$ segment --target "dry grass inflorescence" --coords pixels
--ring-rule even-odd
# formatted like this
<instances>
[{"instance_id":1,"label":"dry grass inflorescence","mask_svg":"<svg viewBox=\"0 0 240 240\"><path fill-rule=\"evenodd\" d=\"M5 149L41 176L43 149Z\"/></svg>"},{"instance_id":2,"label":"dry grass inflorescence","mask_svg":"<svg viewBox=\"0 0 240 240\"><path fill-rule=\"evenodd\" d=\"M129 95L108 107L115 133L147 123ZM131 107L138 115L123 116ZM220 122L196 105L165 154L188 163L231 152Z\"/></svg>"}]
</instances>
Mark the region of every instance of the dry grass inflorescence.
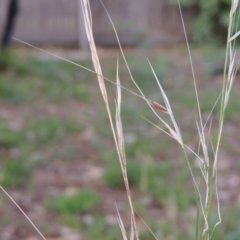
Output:
<instances>
[{"instance_id":1,"label":"dry grass inflorescence","mask_svg":"<svg viewBox=\"0 0 240 240\"><path fill-rule=\"evenodd\" d=\"M160 122L160 126L152 121L145 118L147 122L179 144L183 152L185 162L185 166L189 169L196 195L196 220L195 239L208 240L212 237L216 228L221 222L221 215L217 184L218 159L225 115L229 100L234 80L236 76L239 63L236 61L236 40L239 35L238 26L239 9L237 0L232 0L232 6L229 15L229 25L226 48L226 55L224 68L222 88L218 94L217 99L210 110L208 115L203 117L201 110L201 103L195 75L191 52L186 33L181 8L179 2L179 8L186 40L193 80L193 90L195 94L197 109L195 118L198 140L198 149L192 149L190 145L185 144L184 135L181 131L171 105L171 100L161 83L149 59L148 64L159 88L163 102L157 102L150 98L145 96L143 91L134 79L131 69L126 58L113 23L106 9L105 9L117 38L121 55L126 66L130 78L136 87L139 93L133 91L122 85L119 76L120 62L118 58L116 60L116 81L104 77L93 35L92 28L92 19L89 0L83 0L81 1L87 37L89 42L94 71L79 64L53 54L51 55L92 72L96 74L101 92L106 108L119 160L130 211L130 233L128 234L125 228L125 224L118 210L118 206L116 203L116 209L118 222L124 240L140 239L138 223L139 219L145 223L138 212L134 207L134 201L132 198L130 186L131 177L128 171L128 163L125 146L122 120L121 116L122 94L122 89L126 90L136 97L140 98L148 105L152 112ZM220 111L216 141L213 142L211 133L212 127L212 114L220 101ZM109 98L105 82L111 82L116 86L115 113L115 119L113 116ZM56 207L63 211L85 211L73 204L74 207L70 206L75 200L66 198ZM7 195L29 221L44 240L45 238L43 235L29 218L1 185L1 190ZM149 228L149 230L154 238L158 239L155 233ZM218 216L213 222L212 216ZM78 199L83 198L79 192ZM93 204L97 201L97 197L91 193L96 199ZM52 54L40 49L38 49L48 54ZM53 201L52 206L56 208Z\"/></svg>"}]
</instances>

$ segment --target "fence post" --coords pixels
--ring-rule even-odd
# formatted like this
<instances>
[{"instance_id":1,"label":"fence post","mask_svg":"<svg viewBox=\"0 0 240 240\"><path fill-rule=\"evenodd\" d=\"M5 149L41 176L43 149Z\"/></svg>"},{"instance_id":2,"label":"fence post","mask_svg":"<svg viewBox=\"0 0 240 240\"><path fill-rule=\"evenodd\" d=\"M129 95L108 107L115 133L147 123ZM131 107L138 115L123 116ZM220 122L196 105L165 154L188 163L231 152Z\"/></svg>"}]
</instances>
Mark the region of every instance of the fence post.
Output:
<instances>
[{"instance_id":1,"label":"fence post","mask_svg":"<svg viewBox=\"0 0 240 240\"><path fill-rule=\"evenodd\" d=\"M88 41L85 29L84 20L84 18L82 10L81 1L83 0L77 0L78 2L78 39L79 47L82 49L88 49Z\"/></svg>"}]
</instances>

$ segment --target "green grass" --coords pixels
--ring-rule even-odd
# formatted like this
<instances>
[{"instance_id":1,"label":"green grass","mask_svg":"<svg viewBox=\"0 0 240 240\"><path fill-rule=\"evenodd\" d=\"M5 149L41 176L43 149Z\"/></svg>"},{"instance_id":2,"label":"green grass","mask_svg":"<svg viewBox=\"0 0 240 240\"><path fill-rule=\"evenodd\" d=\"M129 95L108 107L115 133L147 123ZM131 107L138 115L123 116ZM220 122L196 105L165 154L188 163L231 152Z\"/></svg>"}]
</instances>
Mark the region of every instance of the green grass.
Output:
<instances>
[{"instance_id":1,"label":"green grass","mask_svg":"<svg viewBox=\"0 0 240 240\"><path fill-rule=\"evenodd\" d=\"M124 189L124 183L120 166L119 164L114 164L113 162L113 164L108 166L105 171L104 178L105 182L110 186L114 188ZM134 187L138 187L140 182L141 176L141 168L139 164L140 163L128 161L127 168L128 179L130 186Z\"/></svg>"},{"instance_id":2,"label":"green grass","mask_svg":"<svg viewBox=\"0 0 240 240\"><path fill-rule=\"evenodd\" d=\"M92 240L97 239L116 240L121 240L121 233L119 227L120 226L114 225L116 226L107 224L103 218L99 217L96 218L92 220L94 221L90 224L82 224L81 228L83 233L86 238L87 239Z\"/></svg>"},{"instance_id":3,"label":"green grass","mask_svg":"<svg viewBox=\"0 0 240 240\"><path fill-rule=\"evenodd\" d=\"M159 206L165 205L171 196L174 201L179 211L184 211L192 205L196 204L196 198L194 192L189 183L191 179L188 172L182 171L176 173L172 161L167 161L152 165L149 163L128 161L127 166L127 170L129 183L132 188L138 189L144 193L151 196L158 202ZM107 165L104 175L104 181L111 187L115 189L124 189L124 183L120 167L118 163L116 164L112 163ZM166 185L166 181L169 183Z\"/></svg>"},{"instance_id":4,"label":"green grass","mask_svg":"<svg viewBox=\"0 0 240 240\"><path fill-rule=\"evenodd\" d=\"M82 190L75 194L71 196L63 196L65 195L56 196L49 198L49 199L46 204L49 209L54 210L61 214L71 215L69 214L75 215L92 212L96 207L99 201L99 197L96 191L86 189L82 189Z\"/></svg>"},{"instance_id":5,"label":"green grass","mask_svg":"<svg viewBox=\"0 0 240 240\"><path fill-rule=\"evenodd\" d=\"M34 97L35 90L36 92L34 78L29 79L24 81L24 80L17 77L17 76L13 78L8 76L1 76L0 79L0 92L1 98L5 99L9 102L14 104L18 104L23 103L23 102L32 100Z\"/></svg>"},{"instance_id":6,"label":"green grass","mask_svg":"<svg viewBox=\"0 0 240 240\"><path fill-rule=\"evenodd\" d=\"M1 166L1 171L0 184L5 187L11 188L15 188L22 187L26 186L31 176L32 172L33 165L28 161L27 160L13 159L8 159L4 161L3 166Z\"/></svg>"},{"instance_id":7,"label":"green grass","mask_svg":"<svg viewBox=\"0 0 240 240\"><path fill-rule=\"evenodd\" d=\"M22 136L20 131L14 131L10 130L7 126L3 126L6 125L2 123L1 127L0 128L0 145L1 147L10 148L18 146L21 142L22 140Z\"/></svg>"},{"instance_id":8,"label":"green grass","mask_svg":"<svg viewBox=\"0 0 240 240\"><path fill-rule=\"evenodd\" d=\"M231 240L235 240L239 239L240 235L239 227L240 225L240 220L239 222L240 216L239 211L236 211L234 207L233 206L229 206L229 209L222 209L222 216L224 216L222 224L222 227L217 230L213 235L212 239L215 240L216 240L223 237L224 235L224 239Z\"/></svg>"},{"instance_id":9,"label":"green grass","mask_svg":"<svg viewBox=\"0 0 240 240\"><path fill-rule=\"evenodd\" d=\"M31 58L26 60L14 59L11 56L5 65L5 75L0 77L0 96L9 102L17 104L32 101L33 99L40 98L48 101L59 102L69 99L76 99L84 101L88 101L90 96L85 84L91 75L87 72L79 71L79 68L70 64L65 63L61 61L49 60L42 60L35 58ZM81 64L90 65L86 61Z\"/></svg>"},{"instance_id":10,"label":"green grass","mask_svg":"<svg viewBox=\"0 0 240 240\"><path fill-rule=\"evenodd\" d=\"M30 123L24 130L24 135L29 144L34 144L35 146L39 146L43 144L45 145L55 140L58 140L71 133L81 132L82 130L82 126L78 123L74 121L70 120L66 120L58 118L40 118Z\"/></svg>"}]
</instances>

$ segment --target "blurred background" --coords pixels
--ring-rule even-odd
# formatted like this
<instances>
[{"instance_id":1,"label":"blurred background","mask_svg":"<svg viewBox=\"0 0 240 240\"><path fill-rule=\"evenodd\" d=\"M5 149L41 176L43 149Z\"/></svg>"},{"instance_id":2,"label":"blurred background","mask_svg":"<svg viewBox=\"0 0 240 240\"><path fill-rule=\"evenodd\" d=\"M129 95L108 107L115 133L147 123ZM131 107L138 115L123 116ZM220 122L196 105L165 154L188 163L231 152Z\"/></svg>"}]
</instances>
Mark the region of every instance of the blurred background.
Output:
<instances>
[{"instance_id":1,"label":"blurred background","mask_svg":"<svg viewBox=\"0 0 240 240\"><path fill-rule=\"evenodd\" d=\"M49 1L34 1L28 0L18 1L18 17L14 36L21 39L32 43L41 44L58 44L58 45L86 47L84 25L81 10L80 1L76 0L67 1L63 0ZM114 22L123 45L138 45L140 44L165 42L166 43L183 41L183 31L178 16L178 8L167 4L167 1L153 1L149 2L145 0L136 1L132 0L130 1L124 0L122 1L105 1L106 8L110 11ZM95 21L93 21L93 27L96 43L99 45L112 46L117 44L116 39L107 15L100 1L91 1L92 10L92 14ZM1 27L3 27L6 16L8 1L1 1ZM186 17L188 21L193 15L192 11L186 11Z\"/></svg>"},{"instance_id":2,"label":"blurred background","mask_svg":"<svg viewBox=\"0 0 240 240\"><path fill-rule=\"evenodd\" d=\"M86 48L85 35L80 3L78 0L72 0L68 1L62 0L43 1L21 0L2 0L0 4L0 25L2 32L6 24L6 20L9 10L9 2L14 2L12 5L12 13L17 16L14 35L17 38L32 43L45 45L53 44ZM118 0L114 1L106 0L103 2L110 14L120 37L122 45L133 46L149 46L160 44L169 44L182 42L184 39L184 35L181 22L179 16L179 11L177 1L171 0L154 0L150 1L144 0ZM194 0L183 0L181 4L186 27L190 36L195 42L218 41L226 35L226 29L228 22L228 12L231 2L224 0L210 2L205 0L200 1ZM93 30L96 43L103 46L116 46L116 39L107 15L100 1L95 1L91 0L91 6L93 21Z\"/></svg>"},{"instance_id":3,"label":"blurred background","mask_svg":"<svg viewBox=\"0 0 240 240\"><path fill-rule=\"evenodd\" d=\"M116 203L127 230L130 230L130 215L119 164L107 115L95 75L80 68L13 40L12 36L92 69L92 65L85 35L80 4L78 0L0 0L0 33L1 41L0 66L0 183L33 221L47 239L62 240L91 240L95 239L114 240L122 239L116 216ZM195 231L196 205L197 201L191 177L180 148L174 141L144 119L145 118L161 126L144 101L123 90L122 115L128 165L128 173L134 206L139 215L137 218L141 239L147 240L154 239L142 220L148 224L158 239L193 239ZM178 7L175 1L169 0L103 0L116 28L134 78L149 99L161 103L161 95L147 61L148 57L170 100L185 141L194 150L198 149L198 137L195 116L197 109L189 59ZM181 2L188 36L190 40L203 117L206 119L221 91L224 57L224 42L227 30L227 18L230 6L229 1L187 0ZM211 239L240 240L240 189L239 136L239 76L237 75L226 116L226 120L219 158L219 195L222 209L223 223L216 230ZM116 76L117 56L120 55L113 29L100 1L90 1L93 19L93 30L104 74L109 79L115 80ZM35 240L40 239L32 227L5 195L0 193L0 240L16 240L20 239ZM136 92L137 90L131 81L126 67L121 58L119 71L122 85ZM219 113L219 103L212 113L212 142L216 144ZM114 99L116 90L114 85L106 82L113 114L115 109ZM195 157L190 155L196 178L200 177ZM212 222L216 222L217 216L215 207L213 207ZM159 113L164 119L168 117Z\"/></svg>"}]
</instances>

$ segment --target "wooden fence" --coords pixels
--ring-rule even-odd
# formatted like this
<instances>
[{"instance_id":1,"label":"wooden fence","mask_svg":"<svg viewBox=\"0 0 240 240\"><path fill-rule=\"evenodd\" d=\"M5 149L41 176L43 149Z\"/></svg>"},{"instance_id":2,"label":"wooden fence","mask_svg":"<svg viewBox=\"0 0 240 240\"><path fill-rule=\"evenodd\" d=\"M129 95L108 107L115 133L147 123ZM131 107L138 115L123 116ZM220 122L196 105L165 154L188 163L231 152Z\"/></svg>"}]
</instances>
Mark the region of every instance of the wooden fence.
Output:
<instances>
[{"instance_id":1,"label":"wooden fence","mask_svg":"<svg viewBox=\"0 0 240 240\"><path fill-rule=\"evenodd\" d=\"M168 0L105 0L103 1L113 20L121 40L122 44L131 45L146 43L175 43L183 40L184 38L178 7L167 4ZM84 32L82 28L82 21L79 0L20 0L20 11L17 20L14 36L25 41L37 44L62 44L67 45L72 44L76 45L84 41ZM93 29L96 43L100 45L116 45L116 40L112 27L106 13L103 8L99 0L91 0L91 5L93 20ZM3 29L5 18L8 0L0 0L0 31ZM187 29L194 15L192 11L188 10L184 10L185 21Z\"/></svg>"}]
</instances>

